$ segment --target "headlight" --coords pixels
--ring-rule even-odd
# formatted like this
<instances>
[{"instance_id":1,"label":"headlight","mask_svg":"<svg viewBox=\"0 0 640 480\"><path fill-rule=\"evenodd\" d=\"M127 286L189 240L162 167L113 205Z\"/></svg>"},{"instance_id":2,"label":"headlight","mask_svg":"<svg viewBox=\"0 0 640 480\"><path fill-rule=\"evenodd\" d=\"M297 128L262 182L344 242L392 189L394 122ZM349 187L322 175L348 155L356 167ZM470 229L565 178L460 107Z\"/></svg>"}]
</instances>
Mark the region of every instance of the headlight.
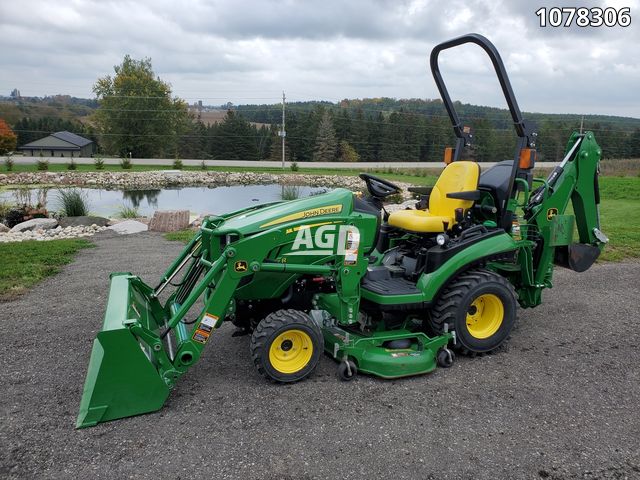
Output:
<instances>
[{"instance_id":1,"label":"headlight","mask_svg":"<svg viewBox=\"0 0 640 480\"><path fill-rule=\"evenodd\" d=\"M443 246L445 245L447 240L447 236L444 234L438 234L436 238L436 241L439 246Z\"/></svg>"}]
</instances>

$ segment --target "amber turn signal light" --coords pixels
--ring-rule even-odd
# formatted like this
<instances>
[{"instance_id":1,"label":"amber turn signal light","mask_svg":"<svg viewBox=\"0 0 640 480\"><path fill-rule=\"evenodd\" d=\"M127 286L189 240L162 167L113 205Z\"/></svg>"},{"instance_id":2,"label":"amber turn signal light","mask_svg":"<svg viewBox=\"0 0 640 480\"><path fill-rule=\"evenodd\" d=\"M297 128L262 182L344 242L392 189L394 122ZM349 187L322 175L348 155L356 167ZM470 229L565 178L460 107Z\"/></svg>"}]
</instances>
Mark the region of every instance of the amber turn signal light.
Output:
<instances>
[{"instance_id":1,"label":"amber turn signal light","mask_svg":"<svg viewBox=\"0 0 640 480\"><path fill-rule=\"evenodd\" d=\"M529 148L521 149L519 159L519 165L520 169L528 169L532 168L535 164L537 153L535 149Z\"/></svg>"},{"instance_id":2,"label":"amber turn signal light","mask_svg":"<svg viewBox=\"0 0 640 480\"><path fill-rule=\"evenodd\" d=\"M444 163L448 165L448 164L452 163L453 159L454 150L453 147L446 147L444 153Z\"/></svg>"}]
</instances>

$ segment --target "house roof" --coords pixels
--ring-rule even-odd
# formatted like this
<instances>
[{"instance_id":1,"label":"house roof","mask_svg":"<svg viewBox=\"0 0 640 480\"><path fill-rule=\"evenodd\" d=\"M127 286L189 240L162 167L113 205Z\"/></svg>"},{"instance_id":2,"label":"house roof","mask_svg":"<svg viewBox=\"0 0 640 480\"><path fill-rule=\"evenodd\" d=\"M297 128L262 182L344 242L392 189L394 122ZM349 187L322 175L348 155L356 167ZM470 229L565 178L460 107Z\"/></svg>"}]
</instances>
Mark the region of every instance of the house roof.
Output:
<instances>
[{"instance_id":1,"label":"house roof","mask_svg":"<svg viewBox=\"0 0 640 480\"><path fill-rule=\"evenodd\" d=\"M67 131L57 132L51 135L54 137L63 140L79 147L83 147L93 142L92 141L83 137Z\"/></svg>"},{"instance_id":2,"label":"house roof","mask_svg":"<svg viewBox=\"0 0 640 480\"><path fill-rule=\"evenodd\" d=\"M57 150L62 149L75 150L79 150L80 148L93 143L92 141L83 137L67 131L60 132L57 132L48 136L26 144L18 149L52 149Z\"/></svg>"}]
</instances>

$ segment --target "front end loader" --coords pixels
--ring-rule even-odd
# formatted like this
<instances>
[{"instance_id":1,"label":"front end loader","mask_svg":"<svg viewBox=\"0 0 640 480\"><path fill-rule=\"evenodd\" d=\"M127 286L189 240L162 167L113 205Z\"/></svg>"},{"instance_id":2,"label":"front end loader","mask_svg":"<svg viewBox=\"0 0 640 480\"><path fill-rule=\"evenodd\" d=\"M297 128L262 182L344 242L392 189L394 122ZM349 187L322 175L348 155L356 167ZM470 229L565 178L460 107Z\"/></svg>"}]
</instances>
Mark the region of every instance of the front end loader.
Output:
<instances>
[{"instance_id":1,"label":"front end loader","mask_svg":"<svg viewBox=\"0 0 640 480\"><path fill-rule=\"evenodd\" d=\"M516 320L517 306L534 307L542 302L541 290L551 287L554 264L584 272L594 262L608 239L600 232L598 174L601 151L591 132L575 132L569 140L564 158L547 179L534 178L536 134L523 119L498 52L486 38L472 33L436 46L431 53L431 69L456 134L457 144L445 151L445 168L434 186L411 189L419 197L415 208L386 214L384 199L401 191L395 184L368 174L361 175L369 193L362 198L343 188L304 199L260 205L223 215L209 217L154 287L130 272L113 273L103 327L94 342L77 421L77 428L160 409L181 376L197 363L204 348L225 320L234 323L237 335L250 335L251 358L258 372L272 382L287 383L302 380L313 372L323 352L337 361L339 379L352 380L359 371L387 379L426 373L453 364L456 352L475 355L495 350L506 341ZM514 159L499 162L482 173L477 162L465 160L473 135L459 120L437 65L440 52L467 43L477 44L490 56L513 119L517 140Z\"/></svg>"}]
</instances>

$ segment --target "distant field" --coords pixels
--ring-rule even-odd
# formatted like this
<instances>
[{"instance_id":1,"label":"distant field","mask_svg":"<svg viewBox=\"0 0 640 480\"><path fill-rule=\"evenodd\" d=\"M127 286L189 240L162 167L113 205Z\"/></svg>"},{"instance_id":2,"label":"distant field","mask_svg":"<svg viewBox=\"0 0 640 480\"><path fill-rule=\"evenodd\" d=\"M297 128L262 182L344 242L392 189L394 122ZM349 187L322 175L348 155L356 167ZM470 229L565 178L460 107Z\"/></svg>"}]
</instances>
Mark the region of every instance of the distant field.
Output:
<instances>
[{"instance_id":1,"label":"distant field","mask_svg":"<svg viewBox=\"0 0 640 480\"><path fill-rule=\"evenodd\" d=\"M200 118L204 124L210 124L222 122L228 110L220 109L221 110L203 111L200 114ZM269 126L269 124L254 122L249 122L253 125L260 127L264 125ZM198 116L198 110L190 107L190 111L194 116Z\"/></svg>"}]
</instances>

